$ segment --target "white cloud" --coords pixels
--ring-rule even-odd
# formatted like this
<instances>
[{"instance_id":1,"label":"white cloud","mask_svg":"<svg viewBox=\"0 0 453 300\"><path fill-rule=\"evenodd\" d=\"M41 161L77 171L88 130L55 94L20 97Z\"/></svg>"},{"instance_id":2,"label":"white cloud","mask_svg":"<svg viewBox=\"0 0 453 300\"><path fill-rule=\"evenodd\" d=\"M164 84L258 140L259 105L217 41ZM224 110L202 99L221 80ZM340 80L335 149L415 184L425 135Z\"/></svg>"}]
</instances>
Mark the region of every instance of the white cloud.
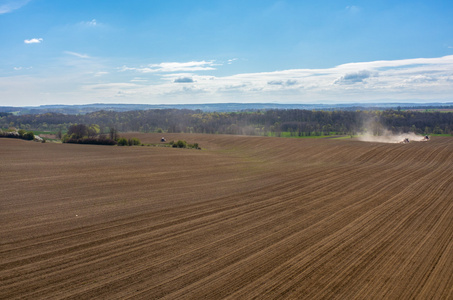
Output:
<instances>
[{"instance_id":1,"label":"white cloud","mask_svg":"<svg viewBox=\"0 0 453 300\"><path fill-rule=\"evenodd\" d=\"M81 99L86 103L100 102L114 103L120 94L129 103L197 103L220 102L264 102L309 103L324 102L339 103L389 101L415 102L450 101L453 94L453 55L443 57L351 63L323 69L293 69L271 72L243 73L226 76L215 76L215 70L199 76L197 72L187 71L156 73L160 76L140 77L122 72L111 73L107 76L99 78L98 82L88 81L86 76L88 65L91 70L110 70L106 66L76 63L85 67L69 73L71 77L54 74L50 77L14 76L4 77L0 83L0 99L16 99L29 102L36 95L46 93L47 104L52 100L68 99L68 103L80 103ZM168 67L159 63L160 69L185 70L190 66L210 66L207 64L191 64Z\"/></svg>"},{"instance_id":2,"label":"white cloud","mask_svg":"<svg viewBox=\"0 0 453 300\"><path fill-rule=\"evenodd\" d=\"M16 71L24 70L28 70L33 68L31 67L14 67L13 69Z\"/></svg>"},{"instance_id":3,"label":"white cloud","mask_svg":"<svg viewBox=\"0 0 453 300\"><path fill-rule=\"evenodd\" d=\"M453 93L453 86L451 80L453 76L453 55L437 58L426 58L386 61L378 61L344 64L333 68L321 69L293 69L281 71L256 73L247 73L221 77L206 76L202 79L195 75L191 77L196 83L197 87L210 93L212 98L220 98L229 97L225 92L238 92L236 100L253 101L253 99L268 99L286 101L310 102L329 99L333 101L360 101L390 99L400 100L409 99L420 99L426 101L435 97L445 99L450 97L449 93ZM159 88L170 90L173 88L162 83ZM435 87L436 93L432 92Z\"/></svg>"},{"instance_id":4,"label":"white cloud","mask_svg":"<svg viewBox=\"0 0 453 300\"><path fill-rule=\"evenodd\" d=\"M25 44L31 44L40 43L44 40L41 38L31 38L33 39L25 40L24 41Z\"/></svg>"},{"instance_id":5,"label":"white cloud","mask_svg":"<svg viewBox=\"0 0 453 300\"><path fill-rule=\"evenodd\" d=\"M142 73L149 73L156 72L151 69L146 67L144 68L137 68L124 66L118 69L122 72L129 71L136 71Z\"/></svg>"},{"instance_id":6,"label":"white cloud","mask_svg":"<svg viewBox=\"0 0 453 300\"><path fill-rule=\"evenodd\" d=\"M81 54L76 52L68 51L64 51L64 53L74 56L79 57L77 58L82 58L87 59L85 58L89 58L91 57L86 54Z\"/></svg>"},{"instance_id":7,"label":"white cloud","mask_svg":"<svg viewBox=\"0 0 453 300\"><path fill-rule=\"evenodd\" d=\"M236 58L232 58L234 59L230 59L226 62L229 64L231 64L235 61L239 59Z\"/></svg>"},{"instance_id":8,"label":"white cloud","mask_svg":"<svg viewBox=\"0 0 453 300\"><path fill-rule=\"evenodd\" d=\"M105 83L101 84L97 84L89 85L85 86L85 89L90 90L96 90L113 89L130 89L138 87L138 85L133 83Z\"/></svg>"},{"instance_id":9,"label":"white cloud","mask_svg":"<svg viewBox=\"0 0 453 300\"><path fill-rule=\"evenodd\" d=\"M67 25L68 30L69 29L84 30L104 30L109 29L109 26L105 23L103 23L99 21L96 19L90 19L92 20L85 21L81 21L77 23L71 25Z\"/></svg>"},{"instance_id":10,"label":"white cloud","mask_svg":"<svg viewBox=\"0 0 453 300\"><path fill-rule=\"evenodd\" d=\"M0 14L10 13L11 12L24 6L32 0L2 0L4 1L0 1Z\"/></svg>"},{"instance_id":11,"label":"white cloud","mask_svg":"<svg viewBox=\"0 0 453 300\"><path fill-rule=\"evenodd\" d=\"M148 80L143 78L137 77L134 78L129 81L134 82L141 83L148 82Z\"/></svg>"},{"instance_id":12,"label":"white cloud","mask_svg":"<svg viewBox=\"0 0 453 300\"><path fill-rule=\"evenodd\" d=\"M97 19L93 19L90 21L83 21L79 23L80 25L90 27L94 27L100 24L95 20Z\"/></svg>"},{"instance_id":13,"label":"white cloud","mask_svg":"<svg viewBox=\"0 0 453 300\"><path fill-rule=\"evenodd\" d=\"M95 72L94 75L96 77L98 77L109 74L109 72L103 71L98 71L100 72Z\"/></svg>"},{"instance_id":14,"label":"white cloud","mask_svg":"<svg viewBox=\"0 0 453 300\"><path fill-rule=\"evenodd\" d=\"M215 70L214 66L218 66L220 64L215 64L214 61L191 61L189 62L165 62L157 64L151 64L144 67L128 67L124 66L119 70L124 71L136 71L142 73L162 73L181 72L185 72L208 71Z\"/></svg>"},{"instance_id":15,"label":"white cloud","mask_svg":"<svg viewBox=\"0 0 453 300\"><path fill-rule=\"evenodd\" d=\"M439 80L434 77L425 75L413 75L415 76L411 76L403 81L406 83L426 83L433 82Z\"/></svg>"}]
</instances>

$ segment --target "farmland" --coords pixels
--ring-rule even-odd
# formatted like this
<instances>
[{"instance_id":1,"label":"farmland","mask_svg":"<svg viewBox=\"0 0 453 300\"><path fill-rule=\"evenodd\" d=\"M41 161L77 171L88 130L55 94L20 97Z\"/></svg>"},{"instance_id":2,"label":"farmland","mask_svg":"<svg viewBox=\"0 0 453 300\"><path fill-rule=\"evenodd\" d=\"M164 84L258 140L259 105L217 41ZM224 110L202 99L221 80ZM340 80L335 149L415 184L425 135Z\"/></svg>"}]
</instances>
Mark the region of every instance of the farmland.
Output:
<instances>
[{"instance_id":1,"label":"farmland","mask_svg":"<svg viewBox=\"0 0 453 300\"><path fill-rule=\"evenodd\" d=\"M0 299L95 299L154 299L158 298L175 299L261 299L266 298L337 299L453 299L453 139L449 137L434 137L428 142L414 142L406 145L363 142L353 139L298 139L173 133L164 135L167 140L185 140L189 143L199 143L202 150L155 147L122 147L48 143L44 144L12 139L0 139ZM131 133L128 137L136 137L146 144L159 143L162 134Z\"/></svg>"}]
</instances>

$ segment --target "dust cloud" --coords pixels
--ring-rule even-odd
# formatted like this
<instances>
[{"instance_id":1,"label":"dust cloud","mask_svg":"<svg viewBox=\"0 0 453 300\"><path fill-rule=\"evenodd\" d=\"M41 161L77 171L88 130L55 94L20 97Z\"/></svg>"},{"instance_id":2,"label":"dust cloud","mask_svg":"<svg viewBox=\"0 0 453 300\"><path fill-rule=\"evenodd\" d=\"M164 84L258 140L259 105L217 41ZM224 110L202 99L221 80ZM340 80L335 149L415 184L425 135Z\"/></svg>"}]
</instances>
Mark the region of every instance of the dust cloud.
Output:
<instances>
[{"instance_id":1,"label":"dust cloud","mask_svg":"<svg viewBox=\"0 0 453 300\"><path fill-rule=\"evenodd\" d=\"M426 141L425 136L416 135L416 134L412 132L408 133L400 133L396 134L391 132L387 130L383 130L381 135L374 135L367 132L364 133L357 138L361 141L369 142L388 143L405 143L405 141L413 142L415 141L417 142Z\"/></svg>"}]
</instances>

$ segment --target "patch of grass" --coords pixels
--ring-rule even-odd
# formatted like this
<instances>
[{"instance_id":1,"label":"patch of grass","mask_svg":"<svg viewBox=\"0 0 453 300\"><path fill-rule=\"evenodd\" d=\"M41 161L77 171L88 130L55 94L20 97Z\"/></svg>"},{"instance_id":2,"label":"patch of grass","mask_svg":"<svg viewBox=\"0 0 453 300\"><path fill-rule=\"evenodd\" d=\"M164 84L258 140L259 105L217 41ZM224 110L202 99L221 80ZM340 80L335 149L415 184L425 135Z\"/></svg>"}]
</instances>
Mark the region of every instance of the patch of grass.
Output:
<instances>
[{"instance_id":1,"label":"patch of grass","mask_svg":"<svg viewBox=\"0 0 453 300\"><path fill-rule=\"evenodd\" d=\"M429 136L439 136L448 137L452 137L453 135L453 134L429 134Z\"/></svg>"},{"instance_id":2,"label":"patch of grass","mask_svg":"<svg viewBox=\"0 0 453 300\"><path fill-rule=\"evenodd\" d=\"M291 137L290 135L290 138L302 138L315 139L322 138L333 137L330 135L321 135L317 136L314 135L310 136L293 136Z\"/></svg>"},{"instance_id":3,"label":"patch of grass","mask_svg":"<svg viewBox=\"0 0 453 300\"><path fill-rule=\"evenodd\" d=\"M57 131L53 132L51 131L44 131L32 130L35 135L39 135L44 134L54 135L57 134Z\"/></svg>"},{"instance_id":4,"label":"patch of grass","mask_svg":"<svg viewBox=\"0 0 453 300\"><path fill-rule=\"evenodd\" d=\"M359 135L353 135L351 138L351 135L346 135L342 136L332 137L332 139L349 139L359 137Z\"/></svg>"},{"instance_id":5,"label":"patch of grass","mask_svg":"<svg viewBox=\"0 0 453 300\"><path fill-rule=\"evenodd\" d=\"M168 143L150 143L148 144L144 144L145 146L156 147L171 147L173 146Z\"/></svg>"}]
</instances>

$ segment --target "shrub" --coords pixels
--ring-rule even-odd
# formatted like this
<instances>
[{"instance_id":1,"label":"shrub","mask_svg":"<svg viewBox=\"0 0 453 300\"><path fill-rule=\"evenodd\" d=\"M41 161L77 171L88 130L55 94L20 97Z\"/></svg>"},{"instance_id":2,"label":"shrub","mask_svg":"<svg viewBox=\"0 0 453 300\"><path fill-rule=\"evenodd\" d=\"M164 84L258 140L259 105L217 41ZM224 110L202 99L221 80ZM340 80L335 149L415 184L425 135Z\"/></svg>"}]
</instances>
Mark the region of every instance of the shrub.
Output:
<instances>
[{"instance_id":1,"label":"shrub","mask_svg":"<svg viewBox=\"0 0 453 300\"><path fill-rule=\"evenodd\" d=\"M177 148L186 148L187 146L187 145L186 141L180 140L177 141L177 142L172 145L172 147Z\"/></svg>"},{"instance_id":2,"label":"shrub","mask_svg":"<svg viewBox=\"0 0 453 300\"><path fill-rule=\"evenodd\" d=\"M198 143L190 144L183 140L179 140L176 142L172 141L168 143L171 147L176 148L186 148L201 149Z\"/></svg>"},{"instance_id":3,"label":"shrub","mask_svg":"<svg viewBox=\"0 0 453 300\"><path fill-rule=\"evenodd\" d=\"M67 134L64 134L61 139L62 143L69 143L67 142L71 139L70 138Z\"/></svg>"},{"instance_id":4,"label":"shrub","mask_svg":"<svg viewBox=\"0 0 453 300\"><path fill-rule=\"evenodd\" d=\"M137 146L141 145L141 143L139 139L135 138L125 139L127 138L119 138L117 144L120 146Z\"/></svg>"},{"instance_id":5,"label":"shrub","mask_svg":"<svg viewBox=\"0 0 453 300\"><path fill-rule=\"evenodd\" d=\"M125 138L119 138L117 144L119 146L127 146L128 144L128 140Z\"/></svg>"},{"instance_id":6,"label":"shrub","mask_svg":"<svg viewBox=\"0 0 453 300\"><path fill-rule=\"evenodd\" d=\"M34 133L30 131L23 134L23 139L29 140L33 140L34 138Z\"/></svg>"},{"instance_id":7,"label":"shrub","mask_svg":"<svg viewBox=\"0 0 453 300\"><path fill-rule=\"evenodd\" d=\"M135 138L132 138L128 140L128 144L129 146L133 146L140 145L141 143L139 139Z\"/></svg>"},{"instance_id":8,"label":"shrub","mask_svg":"<svg viewBox=\"0 0 453 300\"><path fill-rule=\"evenodd\" d=\"M88 136L88 128L86 125L82 124L77 124L79 125L71 125L68 130L67 134L70 136L74 136L74 138L78 139L82 139L83 137Z\"/></svg>"},{"instance_id":9,"label":"shrub","mask_svg":"<svg viewBox=\"0 0 453 300\"><path fill-rule=\"evenodd\" d=\"M100 138L91 137L87 138L79 139L77 142L80 144L86 144L103 145L114 145L117 143L113 140L110 139L99 137Z\"/></svg>"},{"instance_id":10,"label":"shrub","mask_svg":"<svg viewBox=\"0 0 453 300\"><path fill-rule=\"evenodd\" d=\"M23 129L20 129L18 132L18 133L21 139L22 138L23 138L26 133L27 132Z\"/></svg>"},{"instance_id":11,"label":"shrub","mask_svg":"<svg viewBox=\"0 0 453 300\"><path fill-rule=\"evenodd\" d=\"M66 134L62 137L62 142L65 143L89 144L102 145L115 145L117 141L110 139L104 135L101 135L97 137L76 138L76 135L72 134L70 136Z\"/></svg>"}]
</instances>

